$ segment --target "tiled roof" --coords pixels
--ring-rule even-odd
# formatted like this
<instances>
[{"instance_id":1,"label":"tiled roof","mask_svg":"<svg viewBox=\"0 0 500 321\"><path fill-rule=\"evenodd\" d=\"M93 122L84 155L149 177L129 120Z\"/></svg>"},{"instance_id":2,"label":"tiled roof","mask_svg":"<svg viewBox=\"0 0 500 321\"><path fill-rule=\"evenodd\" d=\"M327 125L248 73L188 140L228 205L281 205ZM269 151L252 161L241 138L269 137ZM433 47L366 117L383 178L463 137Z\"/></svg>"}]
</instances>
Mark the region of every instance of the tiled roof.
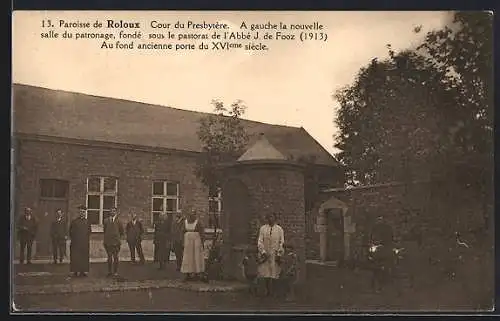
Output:
<instances>
[{"instance_id":1,"label":"tiled roof","mask_svg":"<svg viewBox=\"0 0 500 321\"><path fill-rule=\"evenodd\" d=\"M197 152L201 152L201 143L197 135L197 131L200 118L208 114L112 98L103 97L18 84L13 84L13 124L15 133L28 134L108 142ZM335 166L338 162L319 143L302 128L274 125L244 120L244 126L250 137L250 146L259 138L262 132L272 145L287 158L296 159L305 158L318 164Z\"/></svg>"}]
</instances>

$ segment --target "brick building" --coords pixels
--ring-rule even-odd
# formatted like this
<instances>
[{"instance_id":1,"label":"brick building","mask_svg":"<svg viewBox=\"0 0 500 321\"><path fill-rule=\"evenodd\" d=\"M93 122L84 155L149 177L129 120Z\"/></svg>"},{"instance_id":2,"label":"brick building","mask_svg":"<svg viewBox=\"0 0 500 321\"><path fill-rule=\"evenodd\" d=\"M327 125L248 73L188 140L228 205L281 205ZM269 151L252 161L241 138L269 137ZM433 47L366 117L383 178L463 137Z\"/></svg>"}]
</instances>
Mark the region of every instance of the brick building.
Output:
<instances>
[{"instance_id":1,"label":"brick building","mask_svg":"<svg viewBox=\"0 0 500 321\"><path fill-rule=\"evenodd\" d=\"M277 214L277 220L285 232L285 243L294 246L298 259L297 269L300 276L299 281L303 281L305 277L305 227L306 223L305 208L305 165L289 159L274 147L264 135L245 152L235 163L224 166L224 181L222 185L222 190L225 197L223 223L225 233L224 240L226 257L225 270L228 277L241 277L237 267L244 255L246 248L257 245L258 227L264 221L266 214ZM259 222L256 229L255 221Z\"/></svg>"},{"instance_id":2,"label":"brick building","mask_svg":"<svg viewBox=\"0 0 500 321\"><path fill-rule=\"evenodd\" d=\"M195 207L203 216L207 228L214 227L214 222L207 213L220 213L222 208L222 195L211 191L198 180L194 173L197 156L202 149L197 134L199 119L207 114L116 99L15 84L13 88L13 163L14 191L13 218L17 217L25 206L32 207L40 222L39 232L37 238L37 252L40 257L49 253L49 225L57 208L61 208L68 214L67 221L77 214L76 207L81 204L88 206L88 218L92 224L93 238L98 240L102 234L102 222L113 206L118 208L124 220L129 213L136 212L151 232L155 216L161 213L171 214L180 211L187 205ZM249 145L253 145L261 133L285 158L307 164L307 177L311 177L314 184L306 183L306 187L314 196L319 188L342 186L343 174L335 159L302 128L273 125L245 120L244 125L250 137Z\"/></svg>"}]
</instances>

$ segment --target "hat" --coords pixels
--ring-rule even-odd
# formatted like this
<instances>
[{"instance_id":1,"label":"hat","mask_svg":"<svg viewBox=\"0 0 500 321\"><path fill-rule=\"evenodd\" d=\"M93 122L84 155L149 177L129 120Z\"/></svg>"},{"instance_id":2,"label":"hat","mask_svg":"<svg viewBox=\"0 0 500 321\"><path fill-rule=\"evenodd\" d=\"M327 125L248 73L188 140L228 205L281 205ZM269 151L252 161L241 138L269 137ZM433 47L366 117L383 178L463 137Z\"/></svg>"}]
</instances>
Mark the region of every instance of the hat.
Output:
<instances>
[{"instance_id":1,"label":"hat","mask_svg":"<svg viewBox=\"0 0 500 321\"><path fill-rule=\"evenodd\" d=\"M77 209L83 210L87 210L87 207L83 205L81 205L77 207L79 208Z\"/></svg>"}]
</instances>

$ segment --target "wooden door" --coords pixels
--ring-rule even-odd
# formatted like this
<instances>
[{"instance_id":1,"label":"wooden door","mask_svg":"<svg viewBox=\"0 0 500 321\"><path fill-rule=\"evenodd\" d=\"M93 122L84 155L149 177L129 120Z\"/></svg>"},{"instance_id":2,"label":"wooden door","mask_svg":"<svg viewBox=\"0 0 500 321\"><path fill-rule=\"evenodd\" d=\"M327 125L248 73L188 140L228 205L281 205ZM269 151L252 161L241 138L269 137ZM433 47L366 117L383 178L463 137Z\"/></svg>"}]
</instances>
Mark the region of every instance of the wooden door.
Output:
<instances>
[{"instance_id":1,"label":"wooden door","mask_svg":"<svg viewBox=\"0 0 500 321\"><path fill-rule=\"evenodd\" d=\"M326 211L327 227L327 237L328 241L327 246L327 261L342 261L344 257L344 224L343 217L341 209L330 209Z\"/></svg>"},{"instance_id":2,"label":"wooden door","mask_svg":"<svg viewBox=\"0 0 500 321\"><path fill-rule=\"evenodd\" d=\"M41 191L38 206L35 211L38 221L38 231L35 239L36 245L35 256L38 258L44 258L52 255L52 247L50 231L51 225L55 219L57 210L62 209L64 219L67 227L69 223L69 218L67 214L68 204L67 196L68 194L68 182L59 180L41 180L40 189Z\"/></svg>"}]
</instances>

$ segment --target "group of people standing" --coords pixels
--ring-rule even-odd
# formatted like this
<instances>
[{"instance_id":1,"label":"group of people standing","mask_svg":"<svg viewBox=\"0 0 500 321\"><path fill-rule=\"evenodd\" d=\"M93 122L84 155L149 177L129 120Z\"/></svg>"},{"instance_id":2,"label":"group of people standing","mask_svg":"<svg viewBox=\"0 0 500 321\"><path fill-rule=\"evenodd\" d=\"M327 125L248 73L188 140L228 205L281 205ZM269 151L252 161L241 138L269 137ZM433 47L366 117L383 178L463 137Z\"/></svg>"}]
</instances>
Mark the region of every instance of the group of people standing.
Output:
<instances>
[{"instance_id":1,"label":"group of people standing","mask_svg":"<svg viewBox=\"0 0 500 321\"><path fill-rule=\"evenodd\" d=\"M17 223L17 234L20 245L20 264L25 264L23 263L31 264L33 245L38 229L38 222L30 207L25 208L24 213L19 219ZM56 211L55 219L50 226L50 233L52 244L53 259L55 264L63 262L63 259L66 255L66 242L67 238L66 231L66 224L63 219L63 214L61 208Z\"/></svg>"},{"instance_id":2,"label":"group of people standing","mask_svg":"<svg viewBox=\"0 0 500 321\"><path fill-rule=\"evenodd\" d=\"M155 224L154 246L155 259L160 265L160 269L165 268L165 263L169 261L171 250L176 254L177 270L185 275L186 280L202 279L205 271L204 242L204 227L198 222L196 211L190 211L186 218L179 213L174 216L170 215L161 216ZM91 226L87 218L87 208L83 206L78 206L79 215L71 221L68 234L62 211L57 210L55 219L51 225L52 248L54 264L62 263L66 252L66 239L70 238L70 271L76 276L86 276L90 269L90 244ZM124 236L130 250L131 261L134 263L145 264L145 259L142 247L142 242L145 231L143 225L134 212L124 229L117 210L113 208L103 223L103 245L107 254L108 276L114 276L118 275L119 255ZM32 208L26 208L17 225L18 237L20 244L20 263L23 264L26 258L27 263L31 265L32 247L38 228L38 223L32 212ZM136 260L136 252L139 260Z\"/></svg>"},{"instance_id":3,"label":"group of people standing","mask_svg":"<svg viewBox=\"0 0 500 321\"><path fill-rule=\"evenodd\" d=\"M205 262L204 247L205 237L204 228L197 218L196 212L192 210L188 212L187 217L183 217L181 213L177 213L174 218L170 215L164 215L159 217L155 225L154 238L154 260L159 263L159 269L164 269L165 263L169 261L171 252L175 253L177 270L184 274L186 280L192 280L197 279L206 280L205 273Z\"/></svg>"},{"instance_id":4,"label":"group of people standing","mask_svg":"<svg viewBox=\"0 0 500 321\"><path fill-rule=\"evenodd\" d=\"M248 249L242 264L244 275L250 283L250 287L253 292L257 287L264 289L265 295L275 295L279 288L293 295L293 288L297 275L296 265L297 259L292 246L284 242L284 231L276 222L276 214L266 215L266 223L260 227L256 244ZM177 271L183 273L186 281L195 280L207 281L204 250L205 235L203 226L198 220L196 211L190 210L185 217L179 213L172 215L161 215L155 223L154 238L154 261L159 264L159 269L164 269L166 264L170 259L170 253L175 252ZM132 214L129 221L124 229L119 217L117 209L113 208L109 216L103 221L103 245L107 254L108 276L114 276L118 275L119 255L124 236L129 246L132 262L142 264L146 263L142 247L144 228L136 214ZM76 276L86 276L90 269L90 244L91 226L87 219L87 210L85 206L79 206L79 216L72 220L69 227L70 251L70 271ZM31 254L33 241L37 230L37 222L30 208L26 208L25 213L20 219L18 226L19 239L21 244L21 263L24 262L25 247L27 250L27 262L31 263ZM62 211L58 210L51 228L54 264L61 263L65 254L67 236ZM136 251L139 259L138 263L136 259Z\"/></svg>"}]
</instances>

